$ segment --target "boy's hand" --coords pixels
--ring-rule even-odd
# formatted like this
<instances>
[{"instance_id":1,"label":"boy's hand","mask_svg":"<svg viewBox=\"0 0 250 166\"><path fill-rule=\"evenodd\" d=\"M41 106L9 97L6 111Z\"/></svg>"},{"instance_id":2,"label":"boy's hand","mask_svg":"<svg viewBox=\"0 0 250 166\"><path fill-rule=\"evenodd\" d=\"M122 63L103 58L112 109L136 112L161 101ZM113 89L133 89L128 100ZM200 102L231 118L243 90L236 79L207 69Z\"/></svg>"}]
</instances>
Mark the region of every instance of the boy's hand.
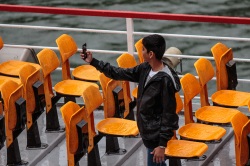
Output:
<instances>
[{"instance_id":1,"label":"boy's hand","mask_svg":"<svg viewBox=\"0 0 250 166\"><path fill-rule=\"evenodd\" d=\"M150 153L153 154L154 154L153 161L153 162L160 163L165 162L165 148L162 148L158 146L159 147L157 147L153 150L154 151Z\"/></svg>"},{"instance_id":2,"label":"boy's hand","mask_svg":"<svg viewBox=\"0 0 250 166\"><path fill-rule=\"evenodd\" d=\"M90 63L92 60L93 59L92 54L90 51L86 51L86 55L87 55L85 59L85 55L81 52L80 54L82 60L83 59L85 62Z\"/></svg>"}]
</instances>

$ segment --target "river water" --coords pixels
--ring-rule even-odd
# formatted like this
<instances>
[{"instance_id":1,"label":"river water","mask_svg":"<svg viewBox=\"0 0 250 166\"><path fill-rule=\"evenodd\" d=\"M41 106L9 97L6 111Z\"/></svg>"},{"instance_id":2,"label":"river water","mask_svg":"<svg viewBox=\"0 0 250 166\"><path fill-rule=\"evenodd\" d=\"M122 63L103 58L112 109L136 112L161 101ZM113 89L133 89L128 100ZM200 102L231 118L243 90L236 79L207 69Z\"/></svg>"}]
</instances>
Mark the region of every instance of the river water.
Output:
<instances>
[{"instance_id":1,"label":"river water","mask_svg":"<svg viewBox=\"0 0 250 166\"><path fill-rule=\"evenodd\" d=\"M43 6L79 8L118 10L174 13L212 15L244 17L250 17L250 0L216 0L204 1L188 0L184 1L180 0L103 0L90 0L92 1L80 0L69 1L63 0L52 0L48 1L40 0L0 0L0 3ZM125 35L117 35L73 32L22 29L20 30L8 28L0 28L0 34L6 44L19 44L42 45L56 47L55 39L63 33L67 33L73 36L80 48L82 43L87 42L90 49L104 49L118 51L127 50ZM84 28L112 30L126 30L125 19L113 18L87 17L56 15L0 12L0 23L20 24L76 28ZM162 21L144 20L134 19L135 31L143 32L166 33L175 34L198 35L218 36L227 37L241 37L250 38L250 30L249 25L230 25L224 24L196 23L169 21ZM249 42L229 41L207 40L183 38L166 37L167 47L176 46L186 55L211 56L210 48L218 42L222 42L228 46L233 48L234 53L234 57L245 58L249 58L250 47ZM237 68L238 78L250 78L248 63L237 63ZM188 61L183 61L183 73L190 72L196 74L193 65L194 61L190 60ZM101 55L97 54L96 57L110 62L116 65L114 55ZM83 63L77 56L71 60L74 67ZM142 37L143 36L135 36L135 41ZM245 91L247 87L242 86Z\"/></svg>"}]
</instances>

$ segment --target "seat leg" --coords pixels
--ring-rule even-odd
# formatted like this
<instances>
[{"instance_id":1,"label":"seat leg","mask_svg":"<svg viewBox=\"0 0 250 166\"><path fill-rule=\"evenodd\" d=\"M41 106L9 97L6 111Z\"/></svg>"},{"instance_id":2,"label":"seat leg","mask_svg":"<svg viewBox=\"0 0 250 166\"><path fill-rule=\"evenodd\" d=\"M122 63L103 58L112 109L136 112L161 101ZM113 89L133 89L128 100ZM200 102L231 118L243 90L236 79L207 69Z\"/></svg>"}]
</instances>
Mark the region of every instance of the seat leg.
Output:
<instances>
[{"instance_id":1,"label":"seat leg","mask_svg":"<svg viewBox=\"0 0 250 166\"><path fill-rule=\"evenodd\" d=\"M44 149L48 147L48 144L42 143L41 144L40 135L38 129L38 125L36 120L28 130L27 128L27 145L26 149Z\"/></svg>"},{"instance_id":2,"label":"seat leg","mask_svg":"<svg viewBox=\"0 0 250 166\"><path fill-rule=\"evenodd\" d=\"M64 98L64 103L67 103L69 101L76 102L76 101L75 97L69 96L65 97Z\"/></svg>"},{"instance_id":3,"label":"seat leg","mask_svg":"<svg viewBox=\"0 0 250 166\"><path fill-rule=\"evenodd\" d=\"M33 122L34 121L36 121L45 110L44 108L46 104L45 103L45 95L43 94L39 94L39 88L43 88L42 84L43 86L42 82L38 81L34 84L33 85L34 94L35 98L36 106L34 111L32 115Z\"/></svg>"},{"instance_id":4,"label":"seat leg","mask_svg":"<svg viewBox=\"0 0 250 166\"><path fill-rule=\"evenodd\" d=\"M1 114L0 117L0 149L4 146L4 142L6 138L5 133L5 125L4 118Z\"/></svg>"},{"instance_id":5,"label":"seat leg","mask_svg":"<svg viewBox=\"0 0 250 166\"><path fill-rule=\"evenodd\" d=\"M106 154L108 155L112 154L121 155L125 154L127 152L126 149L123 149L119 148L118 138L116 137L110 136L106 136Z\"/></svg>"},{"instance_id":6,"label":"seat leg","mask_svg":"<svg viewBox=\"0 0 250 166\"><path fill-rule=\"evenodd\" d=\"M136 105L136 101L133 101L129 103L129 113L126 118L126 119L131 120L135 120L135 117L133 109L134 109Z\"/></svg>"},{"instance_id":7,"label":"seat leg","mask_svg":"<svg viewBox=\"0 0 250 166\"><path fill-rule=\"evenodd\" d=\"M51 110L46 113L46 132L64 132L65 130L65 128L60 127L59 121L58 119L58 115L56 105L54 104L51 109Z\"/></svg>"},{"instance_id":8,"label":"seat leg","mask_svg":"<svg viewBox=\"0 0 250 166\"><path fill-rule=\"evenodd\" d=\"M97 143L92 150L92 152L91 150L88 154L88 166L101 166L100 156L99 153L99 148Z\"/></svg>"},{"instance_id":9,"label":"seat leg","mask_svg":"<svg viewBox=\"0 0 250 166\"><path fill-rule=\"evenodd\" d=\"M20 152L19 148L18 141L17 139L14 139L12 143L8 148L7 146L7 165L16 165L20 166L23 165L27 165L28 163L28 162L21 160Z\"/></svg>"},{"instance_id":10,"label":"seat leg","mask_svg":"<svg viewBox=\"0 0 250 166\"><path fill-rule=\"evenodd\" d=\"M181 166L181 160L180 159L170 158L169 161L169 166Z\"/></svg>"}]
</instances>

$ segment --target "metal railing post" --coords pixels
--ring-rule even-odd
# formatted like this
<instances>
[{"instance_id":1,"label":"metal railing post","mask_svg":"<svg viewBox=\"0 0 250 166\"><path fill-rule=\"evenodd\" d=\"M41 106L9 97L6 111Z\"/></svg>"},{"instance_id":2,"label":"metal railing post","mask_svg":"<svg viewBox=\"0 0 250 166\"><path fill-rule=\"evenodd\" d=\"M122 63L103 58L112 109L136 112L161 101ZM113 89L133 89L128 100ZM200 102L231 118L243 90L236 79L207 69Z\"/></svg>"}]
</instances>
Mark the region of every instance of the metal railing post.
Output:
<instances>
[{"instance_id":1,"label":"metal railing post","mask_svg":"<svg viewBox=\"0 0 250 166\"><path fill-rule=\"evenodd\" d=\"M127 36L127 44L128 54L129 52L132 56L134 53L134 38L133 34L134 30L133 19L131 18L126 18L126 22Z\"/></svg>"},{"instance_id":2,"label":"metal railing post","mask_svg":"<svg viewBox=\"0 0 250 166\"><path fill-rule=\"evenodd\" d=\"M134 28L133 19L131 18L126 18L126 22L127 36L127 45L128 53L134 56L134 35L133 37ZM132 92L132 91L136 86L136 84L131 82L130 83L130 92Z\"/></svg>"}]
</instances>

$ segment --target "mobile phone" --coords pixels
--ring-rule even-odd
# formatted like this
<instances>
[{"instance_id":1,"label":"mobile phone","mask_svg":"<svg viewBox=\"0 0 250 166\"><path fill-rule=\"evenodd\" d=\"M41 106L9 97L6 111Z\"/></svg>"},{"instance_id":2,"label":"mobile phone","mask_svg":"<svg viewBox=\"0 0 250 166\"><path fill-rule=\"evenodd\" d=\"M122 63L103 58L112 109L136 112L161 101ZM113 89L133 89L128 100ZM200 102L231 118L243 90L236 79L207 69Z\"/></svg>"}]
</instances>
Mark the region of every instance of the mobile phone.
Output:
<instances>
[{"instance_id":1,"label":"mobile phone","mask_svg":"<svg viewBox=\"0 0 250 166\"><path fill-rule=\"evenodd\" d=\"M87 44L86 43L82 45L82 52L84 55L83 59L85 60L87 57L87 52L86 54L87 48Z\"/></svg>"}]
</instances>

